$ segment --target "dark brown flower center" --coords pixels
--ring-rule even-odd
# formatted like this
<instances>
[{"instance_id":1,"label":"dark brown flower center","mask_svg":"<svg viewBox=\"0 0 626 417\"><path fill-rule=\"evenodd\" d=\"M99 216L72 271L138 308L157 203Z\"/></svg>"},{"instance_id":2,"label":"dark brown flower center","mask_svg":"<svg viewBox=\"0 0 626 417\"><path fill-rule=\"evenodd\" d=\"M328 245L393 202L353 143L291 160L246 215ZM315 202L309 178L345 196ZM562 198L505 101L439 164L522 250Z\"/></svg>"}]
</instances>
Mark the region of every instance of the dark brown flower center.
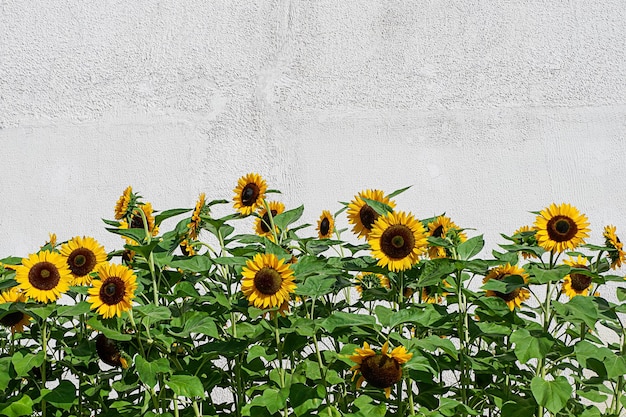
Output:
<instances>
[{"instance_id":1,"label":"dark brown flower center","mask_svg":"<svg viewBox=\"0 0 626 417\"><path fill-rule=\"evenodd\" d=\"M60 275L56 266L49 262L38 262L29 270L28 278L31 285L38 290L47 291L56 287L60 279Z\"/></svg>"},{"instance_id":2,"label":"dark brown flower center","mask_svg":"<svg viewBox=\"0 0 626 417\"><path fill-rule=\"evenodd\" d=\"M272 295L277 293L281 287L282 283L282 277L280 273L274 269L269 267L264 267L255 274L254 281L255 288L260 292L265 295Z\"/></svg>"},{"instance_id":3,"label":"dark brown flower center","mask_svg":"<svg viewBox=\"0 0 626 417\"><path fill-rule=\"evenodd\" d=\"M379 214L369 205L365 204L359 211L359 216L362 224L366 229L371 230L374 223L378 218Z\"/></svg>"},{"instance_id":4,"label":"dark brown flower center","mask_svg":"<svg viewBox=\"0 0 626 417\"><path fill-rule=\"evenodd\" d=\"M102 284L100 289L99 296L103 303L109 305L115 305L122 301L124 297L126 286L125 282L121 278L113 276L107 278Z\"/></svg>"},{"instance_id":5,"label":"dark brown flower center","mask_svg":"<svg viewBox=\"0 0 626 417\"><path fill-rule=\"evenodd\" d=\"M104 334L99 334L96 339L96 351L100 359L106 364L110 366L122 366L121 359L121 355L116 343L112 340L107 338Z\"/></svg>"},{"instance_id":6,"label":"dark brown flower center","mask_svg":"<svg viewBox=\"0 0 626 417\"><path fill-rule=\"evenodd\" d=\"M265 233L269 233L270 231L270 227L271 221L268 213L266 212L262 217L261 226L261 230ZM277 211L275 210L271 210L271 212L272 218L276 216L277 215Z\"/></svg>"},{"instance_id":7,"label":"dark brown flower center","mask_svg":"<svg viewBox=\"0 0 626 417\"><path fill-rule=\"evenodd\" d=\"M592 277L582 274L578 273L570 274L571 286L576 292L581 292L587 289L591 285L592 281Z\"/></svg>"},{"instance_id":8,"label":"dark brown flower center","mask_svg":"<svg viewBox=\"0 0 626 417\"><path fill-rule=\"evenodd\" d=\"M515 289L509 293L503 293L498 291L494 291L494 294L498 297L508 302L514 300L519 295L520 291L519 289ZM509 275L503 274L493 278L491 278L500 281Z\"/></svg>"},{"instance_id":9,"label":"dark brown flower center","mask_svg":"<svg viewBox=\"0 0 626 417\"><path fill-rule=\"evenodd\" d=\"M552 218L548 221L547 227L547 231L550 239L556 242L565 242L570 240L575 237L578 231L578 228L574 220L569 217L561 215L559 215Z\"/></svg>"},{"instance_id":10,"label":"dark brown flower center","mask_svg":"<svg viewBox=\"0 0 626 417\"><path fill-rule=\"evenodd\" d=\"M144 224L141 215L133 215L131 219L131 222L129 228L142 229L144 228Z\"/></svg>"},{"instance_id":11,"label":"dark brown flower center","mask_svg":"<svg viewBox=\"0 0 626 417\"><path fill-rule=\"evenodd\" d=\"M433 229L432 236L435 237L441 237L443 234L443 226L441 225L434 230Z\"/></svg>"},{"instance_id":12,"label":"dark brown flower center","mask_svg":"<svg viewBox=\"0 0 626 417\"><path fill-rule=\"evenodd\" d=\"M360 367L361 372L366 381L374 387L382 389L389 388L400 380L402 376L402 371L399 363L388 355L377 354L376 355L368 357L362 360Z\"/></svg>"},{"instance_id":13,"label":"dark brown flower center","mask_svg":"<svg viewBox=\"0 0 626 417\"><path fill-rule=\"evenodd\" d=\"M6 327L12 327L19 323L24 317L24 313L17 311L13 312L11 312L6 315L0 319L0 324Z\"/></svg>"},{"instance_id":14,"label":"dark brown flower center","mask_svg":"<svg viewBox=\"0 0 626 417\"><path fill-rule=\"evenodd\" d=\"M327 236L329 233L330 226L330 222L328 218L326 217L324 217L320 224L320 232L322 236Z\"/></svg>"},{"instance_id":15,"label":"dark brown flower center","mask_svg":"<svg viewBox=\"0 0 626 417\"><path fill-rule=\"evenodd\" d=\"M86 248L80 248L73 251L69 256L67 260L68 265L72 273L76 276L82 277L88 274L93 270L96 265L96 255L90 250Z\"/></svg>"},{"instance_id":16,"label":"dark brown flower center","mask_svg":"<svg viewBox=\"0 0 626 417\"><path fill-rule=\"evenodd\" d=\"M249 183L242 189L241 194L241 201L244 206L250 206L254 205L260 193L259 187L254 183Z\"/></svg>"},{"instance_id":17,"label":"dark brown flower center","mask_svg":"<svg viewBox=\"0 0 626 417\"><path fill-rule=\"evenodd\" d=\"M383 233L380 239L381 248L382 252L390 258L397 259L401 259L409 255L414 250L415 244L415 239L413 233L409 227L399 224L401 225L393 225L387 228Z\"/></svg>"}]
</instances>

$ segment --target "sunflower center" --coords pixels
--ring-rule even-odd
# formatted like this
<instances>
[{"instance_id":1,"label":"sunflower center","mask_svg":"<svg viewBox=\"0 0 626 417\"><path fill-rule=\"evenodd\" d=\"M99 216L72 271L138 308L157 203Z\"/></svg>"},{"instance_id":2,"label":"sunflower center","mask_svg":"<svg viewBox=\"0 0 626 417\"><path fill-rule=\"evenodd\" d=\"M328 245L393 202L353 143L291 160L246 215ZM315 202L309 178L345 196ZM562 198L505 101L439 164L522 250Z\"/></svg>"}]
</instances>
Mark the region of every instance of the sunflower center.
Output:
<instances>
[{"instance_id":1,"label":"sunflower center","mask_svg":"<svg viewBox=\"0 0 626 417\"><path fill-rule=\"evenodd\" d=\"M414 249L415 243L415 239L411 229L404 225L392 225L385 230L381 236L380 240L382 252L390 258L401 259L409 255Z\"/></svg>"},{"instance_id":2,"label":"sunflower center","mask_svg":"<svg viewBox=\"0 0 626 417\"><path fill-rule=\"evenodd\" d=\"M377 354L363 359L359 368L363 376L368 383L377 388L385 389L390 387L401 380L402 372L399 363L388 355Z\"/></svg>"},{"instance_id":3,"label":"sunflower center","mask_svg":"<svg viewBox=\"0 0 626 417\"><path fill-rule=\"evenodd\" d=\"M578 227L573 219L566 216L560 215L556 216L549 220L547 227L548 234L551 240L558 242L563 242L568 241L575 237L578 231Z\"/></svg>"},{"instance_id":4,"label":"sunflower center","mask_svg":"<svg viewBox=\"0 0 626 417\"><path fill-rule=\"evenodd\" d=\"M439 225L434 231L433 229L432 236L434 237L440 238L443 234L443 226Z\"/></svg>"},{"instance_id":5,"label":"sunflower center","mask_svg":"<svg viewBox=\"0 0 626 417\"><path fill-rule=\"evenodd\" d=\"M366 204L359 210L359 215L361 222L366 229L371 230L372 227L375 221L379 218L379 214L370 206Z\"/></svg>"},{"instance_id":6,"label":"sunflower center","mask_svg":"<svg viewBox=\"0 0 626 417\"><path fill-rule=\"evenodd\" d=\"M320 233L324 236L328 235L330 227L330 222L328 218L324 217L320 224Z\"/></svg>"},{"instance_id":7,"label":"sunflower center","mask_svg":"<svg viewBox=\"0 0 626 417\"><path fill-rule=\"evenodd\" d=\"M263 215L261 225L261 230L265 233L269 233L270 229L269 225L271 224L270 218L268 213L267 212ZM276 216L277 215L277 211L275 210L271 210L271 213L272 217Z\"/></svg>"},{"instance_id":8,"label":"sunflower center","mask_svg":"<svg viewBox=\"0 0 626 417\"><path fill-rule=\"evenodd\" d=\"M508 302L514 300L519 294L519 289L515 289L509 293L503 293L496 291L494 291L495 295L503 300Z\"/></svg>"},{"instance_id":9,"label":"sunflower center","mask_svg":"<svg viewBox=\"0 0 626 417\"><path fill-rule=\"evenodd\" d=\"M571 286L576 292L581 292L587 289L591 285L592 279L591 277L583 274L575 273L570 275L571 282Z\"/></svg>"},{"instance_id":10,"label":"sunflower center","mask_svg":"<svg viewBox=\"0 0 626 417\"><path fill-rule=\"evenodd\" d=\"M252 206L256 201L260 193L259 187L254 183L249 183L242 189L241 194L241 201L244 206Z\"/></svg>"},{"instance_id":11,"label":"sunflower center","mask_svg":"<svg viewBox=\"0 0 626 417\"><path fill-rule=\"evenodd\" d=\"M15 312L11 312L6 315L0 319L0 324L6 327L12 327L19 323L24 317L24 313L17 311Z\"/></svg>"},{"instance_id":12,"label":"sunflower center","mask_svg":"<svg viewBox=\"0 0 626 417\"><path fill-rule=\"evenodd\" d=\"M281 287L282 283L282 278L280 273L274 269L269 267L264 267L255 274L254 281L255 286L258 291L265 295L272 295L277 293Z\"/></svg>"},{"instance_id":13,"label":"sunflower center","mask_svg":"<svg viewBox=\"0 0 626 417\"><path fill-rule=\"evenodd\" d=\"M142 229L144 228L143 220L141 216L134 215L131 220L131 224L130 224L129 228Z\"/></svg>"},{"instance_id":14,"label":"sunflower center","mask_svg":"<svg viewBox=\"0 0 626 417\"><path fill-rule=\"evenodd\" d=\"M100 359L106 364L110 366L121 366L121 355L116 343L105 336L103 334L99 334L96 339L96 351Z\"/></svg>"},{"instance_id":15,"label":"sunflower center","mask_svg":"<svg viewBox=\"0 0 626 417\"><path fill-rule=\"evenodd\" d=\"M123 300L126 288L125 282L121 278L114 276L106 278L102 285L100 289L99 296L102 302L108 305L115 305Z\"/></svg>"},{"instance_id":16,"label":"sunflower center","mask_svg":"<svg viewBox=\"0 0 626 417\"><path fill-rule=\"evenodd\" d=\"M85 248L80 248L73 251L68 257L67 262L72 273L76 276L84 276L88 274L93 270L96 265L96 257L94 253L90 250Z\"/></svg>"},{"instance_id":17,"label":"sunflower center","mask_svg":"<svg viewBox=\"0 0 626 417\"><path fill-rule=\"evenodd\" d=\"M60 279L60 275L56 266L49 262L39 262L30 269L28 274L28 278L31 285L38 290L47 291L56 287Z\"/></svg>"}]
</instances>

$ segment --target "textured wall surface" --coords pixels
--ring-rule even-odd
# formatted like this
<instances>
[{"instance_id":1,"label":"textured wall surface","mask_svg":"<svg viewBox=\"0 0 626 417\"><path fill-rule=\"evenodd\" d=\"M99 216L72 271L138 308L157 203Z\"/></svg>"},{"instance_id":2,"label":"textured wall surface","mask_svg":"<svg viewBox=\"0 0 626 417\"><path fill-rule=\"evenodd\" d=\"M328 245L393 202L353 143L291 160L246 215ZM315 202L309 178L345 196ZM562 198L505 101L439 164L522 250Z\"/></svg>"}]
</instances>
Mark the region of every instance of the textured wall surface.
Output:
<instances>
[{"instance_id":1,"label":"textured wall surface","mask_svg":"<svg viewBox=\"0 0 626 417\"><path fill-rule=\"evenodd\" d=\"M253 170L266 178L271 188L281 189L286 206L305 204L305 221L313 223L324 208L334 211L364 188L380 188L388 192L411 184L412 188L397 198L398 206L423 218L446 212L461 226L477 228L491 248L502 242L499 232L510 232L535 218L529 211L538 210L553 202L571 202L590 217L594 240L599 241L602 227L611 221L626 235L624 178L626 170L626 9L624 0L535 1L332 1L202 0L153 2L54 0L0 0L0 143L2 147L1 180L0 257L32 253L55 231L61 241L78 234L93 235L110 250L121 248L122 240L105 231L100 218L112 218L116 199L128 184L159 208L192 207L199 192L206 192L209 199L230 198L238 177Z\"/></svg>"}]
</instances>

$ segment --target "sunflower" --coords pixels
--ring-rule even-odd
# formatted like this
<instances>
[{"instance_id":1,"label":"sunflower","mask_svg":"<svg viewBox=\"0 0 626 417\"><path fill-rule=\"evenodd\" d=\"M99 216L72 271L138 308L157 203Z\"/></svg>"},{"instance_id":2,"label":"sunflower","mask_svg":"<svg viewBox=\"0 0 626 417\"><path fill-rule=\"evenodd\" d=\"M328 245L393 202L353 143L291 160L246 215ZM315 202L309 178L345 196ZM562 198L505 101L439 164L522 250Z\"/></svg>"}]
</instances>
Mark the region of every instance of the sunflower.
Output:
<instances>
[{"instance_id":1,"label":"sunflower","mask_svg":"<svg viewBox=\"0 0 626 417\"><path fill-rule=\"evenodd\" d=\"M562 288L562 293L566 294L570 299L578 295L588 296L592 285L592 277L584 274L574 272L564 277ZM574 268L589 270L589 264L588 259L580 255L575 258L571 257L563 262L566 264Z\"/></svg>"},{"instance_id":2,"label":"sunflower","mask_svg":"<svg viewBox=\"0 0 626 417\"><path fill-rule=\"evenodd\" d=\"M128 364L127 360L123 357L118 346L116 342L106 337L104 334L100 333L96 338L96 351L99 358L106 364L110 366L118 367L122 367L124 369L128 369Z\"/></svg>"},{"instance_id":3,"label":"sunflower","mask_svg":"<svg viewBox=\"0 0 626 417\"><path fill-rule=\"evenodd\" d=\"M588 229L589 223L586 216L582 214L574 207L569 204L564 203L557 206L554 202L551 206L542 210L536 219L534 226L537 231L536 236L538 245L547 251L558 252L563 252L569 249L571 250L584 243L584 239L588 237L590 230Z\"/></svg>"},{"instance_id":4,"label":"sunflower","mask_svg":"<svg viewBox=\"0 0 626 417\"><path fill-rule=\"evenodd\" d=\"M22 258L22 265L16 268L16 275L15 279L24 293L26 297L42 302L54 301L58 299L60 295L68 290L72 277L71 272L64 257L55 252L43 251L38 253L32 254L27 258Z\"/></svg>"},{"instance_id":5,"label":"sunflower","mask_svg":"<svg viewBox=\"0 0 626 417\"><path fill-rule=\"evenodd\" d=\"M353 380L360 372L361 374L357 382L357 389L360 388L364 381L377 388L384 389L387 398L390 398L391 387L402 379L402 372L401 365L409 361L414 354L408 353L405 347L401 346L396 347L389 353L389 343L385 342L380 353L376 353L365 341L362 348L356 348L353 355L348 358L357 364L350 369L354 371Z\"/></svg>"},{"instance_id":6,"label":"sunflower","mask_svg":"<svg viewBox=\"0 0 626 417\"><path fill-rule=\"evenodd\" d=\"M234 208L239 211L243 215L249 215L256 211L259 206L261 206L267 190L267 185L264 179L256 173L250 173L238 179L238 186L232 191L235 193L234 200Z\"/></svg>"},{"instance_id":7,"label":"sunflower","mask_svg":"<svg viewBox=\"0 0 626 417\"><path fill-rule=\"evenodd\" d=\"M380 190L375 189L362 191L347 205L347 214L349 223L354 225L352 230L359 238L363 237L367 238L372 229L374 223L380 216L380 214L370 206L369 206L363 198L380 202L387 205L392 208L396 206L394 202L384 195L384 192Z\"/></svg>"},{"instance_id":8,"label":"sunflower","mask_svg":"<svg viewBox=\"0 0 626 417\"><path fill-rule=\"evenodd\" d=\"M537 243L535 235L536 229L531 228L528 224L517 229L513 234L512 238L515 244L522 245L535 246ZM535 254L530 252L522 251L520 252L523 258L523 259L536 258Z\"/></svg>"},{"instance_id":9,"label":"sunflower","mask_svg":"<svg viewBox=\"0 0 626 417\"><path fill-rule=\"evenodd\" d=\"M185 239L180 242L180 246L179 244L181 250L185 256L193 256L197 253L192 243L187 239Z\"/></svg>"},{"instance_id":10,"label":"sunflower","mask_svg":"<svg viewBox=\"0 0 626 417\"><path fill-rule=\"evenodd\" d=\"M99 279L94 279L91 287L88 291L89 296L87 300L91 305L91 309L97 309L97 312L105 318L109 318L116 315L120 317L122 312L130 310L132 306L131 302L134 297L134 293L137 288L136 277L132 270L123 265L105 263L98 265L96 270Z\"/></svg>"},{"instance_id":11,"label":"sunflower","mask_svg":"<svg viewBox=\"0 0 626 417\"><path fill-rule=\"evenodd\" d=\"M423 224L418 220L415 219L411 213L397 212L391 212L378 218L374 224L368 238L368 242L371 248L373 256L378 259L378 265L387 268L392 271L399 271L409 269L418 262L419 256L425 252L428 243Z\"/></svg>"},{"instance_id":12,"label":"sunflower","mask_svg":"<svg viewBox=\"0 0 626 417\"><path fill-rule=\"evenodd\" d=\"M497 291L487 290L486 292L486 296L491 297L497 297L505 301L511 311L512 311L517 307L521 307L522 302L530 298L530 291L524 288L517 288L508 293L502 293ZM509 276L517 275L521 277L526 284L528 281L528 276L522 268L508 264L495 267L490 270L483 280L483 284L488 282L489 280L494 279L500 281Z\"/></svg>"},{"instance_id":13,"label":"sunflower","mask_svg":"<svg viewBox=\"0 0 626 417\"><path fill-rule=\"evenodd\" d=\"M373 273L360 273L355 276L355 288L361 295L364 289L379 288L391 289L389 278L381 274Z\"/></svg>"},{"instance_id":14,"label":"sunflower","mask_svg":"<svg viewBox=\"0 0 626 417\"><path fill-rule=\"evenodd\" d=\"M241 290L250 303L259 308L265 309L278 307L281 313L288 309L288 301L290 298L290 293L294 292L296 288L294 281L293 270L282 259L278 259L275 254L263 254L257 253L252 260L248 260L245 267L242 270L242 281Z\"/></svg>"},{"instance_id":15,"label":"sunflower","mask_svg":"<svg viewBox=\"0 0 626 417\"><path fill-rule=\"evenodd\" d=\"M620 240L616 235L616 227L612 225L609 225L604 228L603 236L605 237L605 244L609 249L608 253L611 260L611 268L616 269L621 267L622 263L626 263L626 253L623 249L623 244Z\"/></svg>"},{"instance_id":16,"label":"sunflower","mask_svg":"<svg viewBox=\"0 0 626 417\"><path fill-rule=\"evenodd\" d=\"M188 234L191 239L197 239L200 230L201 218L200 216L206 204L205 199L205 193L201 193L196 204L191 218L191 222L187 224L188 230Z\"/></svg>"},{"instance_id":17,"label":"sunflower","mask_svg":"<svg viewBox=\"0 0 626 417\"><path fill-rule=\"evenodd\" d=\"M435 237L444 239L448 238L453 244L461 243L467 240L466 234L448 217L443 215L436 218L436 219L428 224L427 237ZM446 248L439 246L429 245L428 250L428 254L431 259L440 258L444 258L450 255L446 249Z\"/></svg>"},{"instance_id":18,"label":"sunflower","mask_svg":"<svg viewBox=\"0 0 626 417\"><path fill-rule=\"evenodd\" d=\"M88 285L92 282L90 274L95 268L99 264L107 260L107 256L104 247L97 242L93 237L81 237L77 236L61 246L61 255L65 258L72 275L73 276L72 285Z\"/></svg>"},{"instance_id":19,"label":"sunflower","mask_svg":"<svg viewBox=\"0 0 626 417\"><path fill-rule=\"evenodd\" d=\"M120 222L119 229L145 229L142 215L138 210L142 211L146 219L148 231L152 236L156 236L158 233L158 226L155 226L155 218L153 214L154 211L150 202L144 204L140 204L133 213L129 224L126 220ZM123 237L129 245L138 245L139 243L128 237Z\"/></svg>"},{"instance_id":20,"label":"sunflower","mask_svg":"<svg viewBox=\"0 0 626 417\"><path fill-rule=\"evenodd\" d=\"M30 316L27 315L20 311L12 311L7 313L4 317L0 318L0 325L10 328L12 333L19 332L23 332L23 327L29 324L30 320ZM0 303L10 303L19 302L23 303L27 301L27 298L16 286L0 293Z\"/></svg>"},{"instance_id":21,"label":"sunflower","mask_svg":"<svg viewBox=\"0 0 626 417\"><path fill-rule=\"evenodd\" d=\"M436 286L423 286L421 293L421 298L422 302L430 304L436 304L440 303L443 299L442 294L438 293Z\"/></svg>"},{"instance_id":22,"label":"sunflower","mask_svg":"<svg viewBox=\"0 0 626 417\"><path fill-rule=\"evenodd\" d=\"M266 207L263 207L259 212L259 216L256 220L255 227L256 234L260 236L273 237L270 224L272 223L270 216ZM272 218L279 214L283 213L285 211L285 207L283 203L277 201L273 201L268 203L268 205ZM279 228L275 227L277 233Z\"/></svg>"},{"instance_id":23,"label":"sunflower","mask_svg":"<svg viewBox=\"0 0 626 417\"><path fill-rule=\"evenodd\" d=\"M318 235L319 239L326 239L331 238L334 230L334 219L332 214L328 210L324 210L321 215L318 221L317 226Z\"/></svg>"},{"instance_id":24,"label":"sunflower","mask_svg":"<svg viewBox=\"0 0 626 417\"><path fill-rule=\"evenodd\" d=\"M128 186L124 191L122 195L121 195L116 203L115 210L115 219L119 220L123 218L127 215L130 204L133 198L132 187Z\"/></svg>"}]
</instances>

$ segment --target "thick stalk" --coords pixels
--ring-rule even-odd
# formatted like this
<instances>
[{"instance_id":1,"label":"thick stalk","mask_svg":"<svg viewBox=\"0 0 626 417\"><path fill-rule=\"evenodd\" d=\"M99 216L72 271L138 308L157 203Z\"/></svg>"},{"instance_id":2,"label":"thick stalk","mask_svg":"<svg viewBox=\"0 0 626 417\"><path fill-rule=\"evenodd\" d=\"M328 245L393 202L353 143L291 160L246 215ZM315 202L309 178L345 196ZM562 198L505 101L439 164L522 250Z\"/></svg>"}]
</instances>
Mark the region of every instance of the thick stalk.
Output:
<instances>
[{"instance_id":1,"label":"thick stalk","mask_svg":"<svg viewBox=\"0 0 626 417\"><path fill-rule=\"evenodd\" d=\"M41 366L42 390L46 388L47 376L46 372L47 364L47 350L48 339L47 320L45 317L42 322L41 328L42 348L44 358ZM47 413L47 403L45 399L41 399L41 403L42 417L46 417Z\"/></svg>"},{"instance_id":2,"label":"thick stalk","mask_svg":"<svg viewBox=\"0 0 626 417\"><path fill-rule=\"evenodd\" d=\"M282 344L280 341L279 327L278 320L278 313L275 313L274 321L275 333L275 340L277 348L277 356L279 368L280 387L281 389L285 388L285 371L283 367L283 359ZM284 417L288 417L288 409L286 404L283 411Z\"/></svg>"}]
</instances>

